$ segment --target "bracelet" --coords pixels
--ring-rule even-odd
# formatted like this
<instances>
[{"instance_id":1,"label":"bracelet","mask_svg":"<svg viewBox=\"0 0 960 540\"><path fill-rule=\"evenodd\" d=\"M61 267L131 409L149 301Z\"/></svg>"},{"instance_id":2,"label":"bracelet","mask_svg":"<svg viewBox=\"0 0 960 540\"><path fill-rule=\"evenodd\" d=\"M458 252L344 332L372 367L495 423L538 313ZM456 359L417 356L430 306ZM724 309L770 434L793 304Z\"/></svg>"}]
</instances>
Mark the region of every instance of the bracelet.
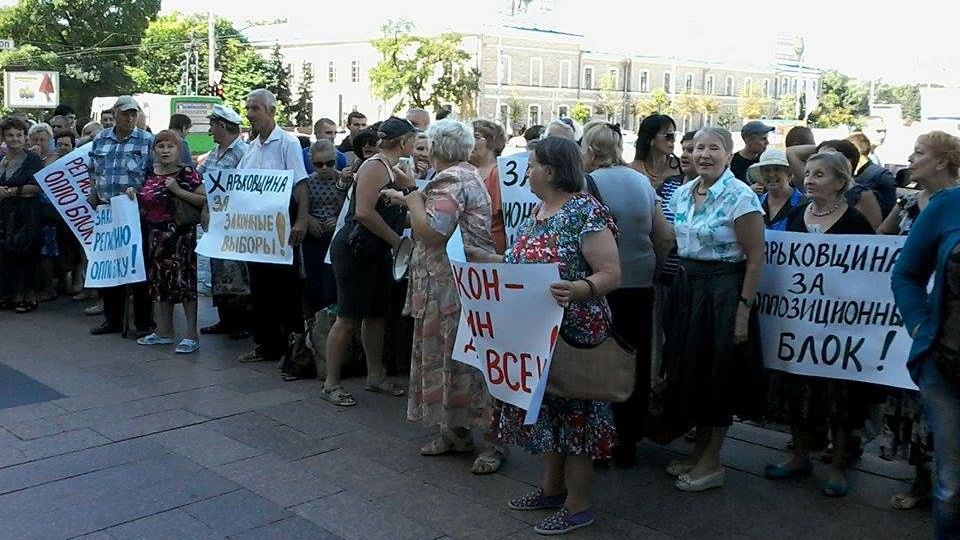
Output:
<instances>
[{"instance_id":1,"label":"bracelet","mask_svg":"<svg viewBox=\"0 0 960 540\"><path fill-rule=\"evenodd\" d=\"M402 192L404 196L406 196L418 190L418 186L409 186L411 187L406 187L401 189L401 193Z\"/></svg>"},{"instance_id":2,"label":"bracelet","mask_svg":"<svg viewBox=\"0 0 960 540\"><path fill-rule=\"evenodd\" d=\"M593 297L597 296L597 292L594 284L589 279L585 278L580 280L586 282L589 288L590 292L590 293L589 297Z\"/></svg>"}]
</instances>

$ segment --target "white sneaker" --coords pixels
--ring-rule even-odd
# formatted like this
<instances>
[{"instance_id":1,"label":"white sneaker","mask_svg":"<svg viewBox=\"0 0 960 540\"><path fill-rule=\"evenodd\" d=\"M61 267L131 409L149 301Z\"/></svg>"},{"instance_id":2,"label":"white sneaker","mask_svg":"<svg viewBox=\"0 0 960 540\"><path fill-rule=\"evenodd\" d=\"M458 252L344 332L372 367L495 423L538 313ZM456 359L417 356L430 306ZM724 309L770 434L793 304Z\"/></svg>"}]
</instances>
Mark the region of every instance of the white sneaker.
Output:
<instances>
[{"instance_id":1,"label":"white sneaker","mask_svg":"<svg viewBox=\"0 0 960 540\"><path fill-rule=\"evenodd\" d=\"M145 346L162 345L167 345L172 344L176 341L173 339L160 336L155 332L152 333L137 340L137 344Z\"/></svg>"},{"instance_id":2,"label":"white sneaker","mask_svg":"<svg viewBox=\"0 0 960 540\"><path fill-rule=\"evenodd\" d=\"M190 354L196 352L199 348L199 341L185 338L180 342L175 349L175 353L180 354Z\"/></svg>"}]
</instances>

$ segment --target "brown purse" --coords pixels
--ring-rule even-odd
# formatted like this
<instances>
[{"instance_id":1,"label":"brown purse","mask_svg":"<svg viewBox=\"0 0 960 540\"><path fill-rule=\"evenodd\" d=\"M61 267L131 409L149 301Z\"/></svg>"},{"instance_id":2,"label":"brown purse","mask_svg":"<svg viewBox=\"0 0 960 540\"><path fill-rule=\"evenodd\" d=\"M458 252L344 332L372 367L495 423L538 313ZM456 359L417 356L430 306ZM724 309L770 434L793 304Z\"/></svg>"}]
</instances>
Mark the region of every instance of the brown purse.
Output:
<instances>
[{"instance_id":1,"label":"brown purse","mask_svg":"<svg viewBox=\"0 0 960 540\"><path fill-rule=\"evenodd\" d=\"M583 346L569 343L561 337L557 341L552 357L548 378L547 393L555 396L572 399L617 402L625 402L633 393L636 381L636 354L632 348L620 342L612 333L600 344L593 346Z\"/></svg>"}]
</instances>

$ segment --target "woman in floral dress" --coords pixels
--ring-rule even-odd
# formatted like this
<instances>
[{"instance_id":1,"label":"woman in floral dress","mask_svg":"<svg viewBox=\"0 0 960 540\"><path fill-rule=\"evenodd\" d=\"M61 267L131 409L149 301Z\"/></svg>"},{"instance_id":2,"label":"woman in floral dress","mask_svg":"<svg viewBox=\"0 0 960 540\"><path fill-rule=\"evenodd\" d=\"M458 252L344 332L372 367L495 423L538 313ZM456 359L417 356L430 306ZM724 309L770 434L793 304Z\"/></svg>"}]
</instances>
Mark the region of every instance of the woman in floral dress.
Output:
<instances>
[{"instance_id":1,"label":"woman in floral dress","mask_svg":"<svg viewBox=\"0 0 960 540\"><path fill-rule=\"evenodd\" d=\"M434 123L428 130L432 167L438 172L422 191L411 191L406 195L396 189L383 191L395 202L407 206L415 241L410 267L410 278L405 309L415 320L407 416L410 421L425 421L440 427L439 436L419 449L423 456L435 456L455 452L471 452L475 449L472 427L483 433L480 450L471 470L478 474L489 474L499 469L504 453L494 445L489 432L492 399L487 391L481 371L451 359L460 317L460 303L446 245L456 228L460 228L466 252L482 257L495 251L491 235L491 201L476 167L466 162L475 143L472 126L451 120Z\"/></svg>"},{"instance_id":2,"label":"woman in floral dress","mask_svg":"<svg viewBox=\"0 0 960 540\"><path fill-rule=\"evenodd\" d=\"M615 237L616 228L610 215L594 198L581 192L584 178L579 148L573 141L549 136L540 142L530 154L529 171L531 190L543 201L531 219L521 229L514 245L507 250L505 262L514 264L559 263L561 281L550 285L551 294L565 310L560 332L566 341L584 345L597 345L608 337L610 316L604 296L620 285L620 264ZM539 487L533 492L510 501L508 506L515 510L560 509L535 527L537 534L561 534L593 524L594 518L588 504L594 459L610 459L616 438L610 402L569 399L546 394L536 424L524 425L525 411L511 405L497 402L493 429L503 442L521 446L532 454L545 454L545 468Z\"/></svg>"}]
</instances>

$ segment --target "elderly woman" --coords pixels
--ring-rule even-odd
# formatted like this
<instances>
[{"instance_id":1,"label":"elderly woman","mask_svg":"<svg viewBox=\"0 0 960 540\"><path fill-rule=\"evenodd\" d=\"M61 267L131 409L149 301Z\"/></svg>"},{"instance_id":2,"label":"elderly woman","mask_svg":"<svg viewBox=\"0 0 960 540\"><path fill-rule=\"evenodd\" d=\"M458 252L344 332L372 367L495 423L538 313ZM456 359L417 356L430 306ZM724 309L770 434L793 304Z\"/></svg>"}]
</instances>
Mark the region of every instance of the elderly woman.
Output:
<instances>
[{"instance_id":1,"label":"elderly woman","mask_svg":"<svg viewBox=\"0 0 960 540\"><path fill-rule=\"evenodd\" d=\"M412 156L414 165L413 170L414 175L417 180L431 180L437 174L436 170L432 168L429 150L429 140L426 132L420 131L417 135Z\"/></svg>"},{"instance_id":2,"label":"elderly woman","mask_svg":"<svg viewBox=\"0 0 960 540\"><path fill-rule=\"evenodd\" d=\"M100 131L104 129L104 126L96 122L89 122L83 126L80 139L78 141L78 146L81 146L94 139Z\"/></svg>"},{"instance_id":3,"label":"elderly woman","mask_svg":"<svg viewBox=\"0 0 960 540\"><path fill-rule=\"evenodd\" d=\"M666 179L681 174L679 159L674 154L674 146L676 134L676 124L670 116L659 114L646 116L637 129L636 151L634 160L630 166L651 180L655 189L659 190L661 185Z\"/></svg>"},{"instance_id":4,"label":"elderly woman","mask_svg":"<svg viewBox=\"0 0 960 540\"><path fill-rule=\"evenodd\" d=\"M732 137L726 129L705 127L695 136L693 158L699 177L677 189L671 201L682 273L671 291L671 304L674 308L668 322L667 338L663 353L666 390L664 397L665 416L681 430L696 424L697 438L693 453L670 464L666 472L678 477L675 486L683 491L701 491L724 485L724 470L720 462L720 452L734 414L746 419L760 416L763 404L763 366L759 349L758 322L753 306L764 258L763 210L755 193L735 177L728 167L733 151Z\"/></svg>"},{"instance_id":5,"label":"elderly woman","mask_svg":"<svg viewBox=\"0 0 960 540\"><path fill-rule=\"evenodd\" d=\"M497 158L502 152L506 144L506 136L502 127L491 121L482 119L473 121L473 126L476 143L470 158L470 163L478 169L490 196L492 207L492 219L491 232L497 253L504 253L506 249L506 239L502 207L502 203L497 165Z\"/></svg>"},{"instance_id":6,"label":"elderly woman","mask_svg":"<svg viewBox=\"0 0 960 540\"><path fill-rule=\"evenodd\" d=\"M790 167L784 152L774 148L768 148L760 157L759 162L752 165L748 168L747 175L752 185L760 185L760 201L764 211L764 221L767 229L774 230L785 230L790 212L804 201L803 192L789 184L791 177Z\"/></svg>"},{"instance_id":7,"label":"elderly woman","mask_svg":"<svg viewBox=\"0 0 960 540\"><path fill-rule=\"evenodd\" d=\"M0 162L0 223L5 227L0 233L0 309L13 309L18 313L26 313L37 309L36 291L42 244L41 232L38 225L41 202L39 196L41 190L33 177L43 166L43 160L36 154L26 150L28 127L21 119L9 117L0 122L0 133L8 151Z\"/></svg>"},{"instance_id":8,"label":"elderly woman","mask_svg":"<svg viewBox=\"0 0 960 540\"><path fill-rule=\"evenodd\" d=\"M191 354L200 349L197 322L197 285L196 224L177 224L175 217L175 198L197 208L197 215L206 203L205 189L197 172L184 164L181 154L182 141L178 133L165 129L156 135L153 142L153 169L140 189L128 188L127 193L132 199L135 195L139 202L147 248L145 249L148 283L151 297L159 306L156 331L139 339L136 343L146 346L174 344L173 308L175 304L182 304L187 322L186 336L175 347L176 354Z\"/></svg>"},{"instance_id":9,"label":"elderly woman","mask_svg":"<svg viewBox=\"0 0 960 540\"><path fill-rule=\"evenodd\" d=\"M933 432L935 457L934 516L935 538L960 538L960 405L960 274L960 190L954 187L941 190L929 197L929 202L913 223L902 252L893 270L892 283L895 299L907 329L913 339L908 365L912 377L919 387L927 420ZM935 132L921 138L910 158L911 178L931 184L957 185L960 166L960 142L957 138ZM932 290L928 291L931 275L935 276Z\"/></svg>"},{"instance_id":10,"label":"elderly woman","mask_svg":"<svg viewBox=\"0 0 960 540\"><path fill-rule=\"evenodd\" d=\"M959 186L958 175L960 168L960 138L941 131L934 131L920 136L915 143L914 151L908 159L910 175L921 190L901 198L878 230L883 234L908 235L919 216L941 192ZM933 435L922 413L922 399L919 392L907 390L890 390L883 410L893 437L888 450L889 457L897 455L901 449L905 450L909 461L915 467L916 475L909 491L892 496L890 504L895 509L911 509L930 499L932 488L929 467L932 450Z\"/></svg>"},{"instance_id":11,"label":"elderly woman","mask_svg":"<svg viewBox=\"0 0 960 540\"><path fill-rule=\"evenodd\" d=\"M57 298L56 281L57 275L56 262L60 255L60 249L57 234L57 226L62 220L51 202L47 197L45 193L41 193L40 218L42 242L40 266L39 287L39 299L42 303ZM39 123L29 127L28 136L30 151L38 155L46 166L51 164L60 157L55 150L53 142L53 129L48 123ZM68 119L62 117L57 117L61 123L66 124ZM61 277L61 286L66 289L66 280Z\"/></svg>"},{"instance_id":12,"label":"elderly woman","mask_svg":"<svg viewBox=\"0 0 960 540\"><path fill-rule=\"evenodd\" d=\"M367 391L399 397L404 395L404 390L387 381L382 362L385 324L392 278L392 250L400 246L402 223L392 223L396 209L380 193L385 188L408 190L415 184L397 166L401 157L410 157L415 139L415 128L405 119L391 117L378 126L379 152L362 163L355 176L344 227L334 236L330 246L331 260L337 285L338 317L327 337L327 377L320 395L322 399L339 406L355 406L357 400L341 386L342 367L353 335L359 326L367 362Z\"/></svg>"},{"instance_id":13,"label":"elderly woman","mask_svg":"<svg viewBox=\"0 0 960 540\"><path fill-rule=\"evenodd\" d=\"M587 190L605 205L619 226L620 240L618 244L621 278L621 286L606 297L612 313L613 331L636 350L636 385L634 393L628 401L613 405L618 441L614 451L614 462L621 466L633 466L636 462L636 446L642 436L649 405L653 303L653 281L655 271L669 255L674 243L672 229L664 217L652 185L644 176L622 162L623 139L618 125L594 120L585 126L581 145L583 165L587 173Z\"/></svg>"},{"instance_id":14,"label":"elderly woman","mask_svg":"<svg viewBox=\"0 0 960 540\"><path fill-rule=\"evenodd\" d=\"M564 117L565 118L556 119L552 121L547 125L544 137L557 137L566 138L573 141L579 141L583 136L583 129L572 118Z\"/></svg>"},{"instance_id":15,"label":"elderly woman","mask_svg":"<svg viewBox=\"0 0 960 540\"><path fill-rule=\"evenodd\" d=\"M336 283L332 267L324 261L335 231L337 220L349 185L342 183L339 174L335 168L337 157L334 143L327 139L319 139L311 145L309 155L314 172L306 179L309 190L309 228L302 247L302 257L305 276L304 289L307 318L312 318L313 314L336 302Z\"/></svg>"},{"instance_id":16,"label":"elderly woman","mask_svg":"<svg viewBox=\"0 0 960 540\"><path fill-rule=\"evenodd\" d=\"M772 479L781 479L810 474L813 468L809 457L814 441L824 439L826 427L830 428L834 450L827 482L821 490L826 496L839 497L846 495L848 487L843 473L852 441L852 431L861 428L870 413L875 386L858 382L780 373L780 380L783 386L778 407L771 411L772 417L790 424L794 443L793 456L783 464L766 466L765 475ZM804 185L809 201L800 205L789 214L786 231L819 234L873 234L873 228L865 216L847 203L845 193L852 182L851 168L847 159L835 151L812 156L807 162Z\"/></svg>"},{"instance_id":17,"label":"elderly woman","mask_svg":"<svg viewBox=\"0 0 960 540\"><path fill-rule=\"evenodd\" d=\"M529 156L530 189L542 200L530 220L521 227L516 243L508 250L504 261L515 264L560 263L560 281L550 285L550 292L565 311L560 332L568 342L587 346L601 343L611 335L608 307L604 296L620 287L620 265L614 233L616 227L611 216L592 196L583 193L583 173L580 149L573 141L556 137L542 139ZM590 525L594 520L589 501L593 459L609 459L617 436L609 402L571 399L546 394L535 425L524 425L524 411L511 405L497 402L494 429L503 442L520 446L535 454L545 454L545 466L539 487L533 492L510 501L508 506L515 510L560 509L535 527L536 533L556 535Z\"/></svg>"},{"instance_id":18,"label":"elderly woman","mask_svg":"<svg viewBox=\"0 0 960 540\"><path fill-rule=\"evenodd\" d=\"M407 206L415 243L410 269L410 283L405 310L415 319L407 416L410 421L423 420L440 428L439 436L421 447L420 454L434 456L455 452L474 451L473 427L483 435L480 452L471 469L475 474L495 473L505 455L494 446L489 435L491 399L481 373L474 368L451 359L460 317L460 308L456 285L446 250L446 245L457 226L462 233L465 251L493 254L494 248L490 233L491 209L490 198L476 167L467 162L475 142L471 125L451 120L442 120L428 127L431 163L437 174L422 191L413 191L405 196L398 190L385 191L394 202Z\"/></svg>"},{"instance_id":19,"label":"elderly woman","mask_svg":"<svg viewBox=\"0 0 960 540\"><path fill-rule=\"evenodd\" d=\"M45 166L56 160L59 156L53 151L53 129L49 124L43 123L38 123L30 127L28 133L28 139L31 152L35 153L43 159Z\"/></svg>"}]
</instances>

